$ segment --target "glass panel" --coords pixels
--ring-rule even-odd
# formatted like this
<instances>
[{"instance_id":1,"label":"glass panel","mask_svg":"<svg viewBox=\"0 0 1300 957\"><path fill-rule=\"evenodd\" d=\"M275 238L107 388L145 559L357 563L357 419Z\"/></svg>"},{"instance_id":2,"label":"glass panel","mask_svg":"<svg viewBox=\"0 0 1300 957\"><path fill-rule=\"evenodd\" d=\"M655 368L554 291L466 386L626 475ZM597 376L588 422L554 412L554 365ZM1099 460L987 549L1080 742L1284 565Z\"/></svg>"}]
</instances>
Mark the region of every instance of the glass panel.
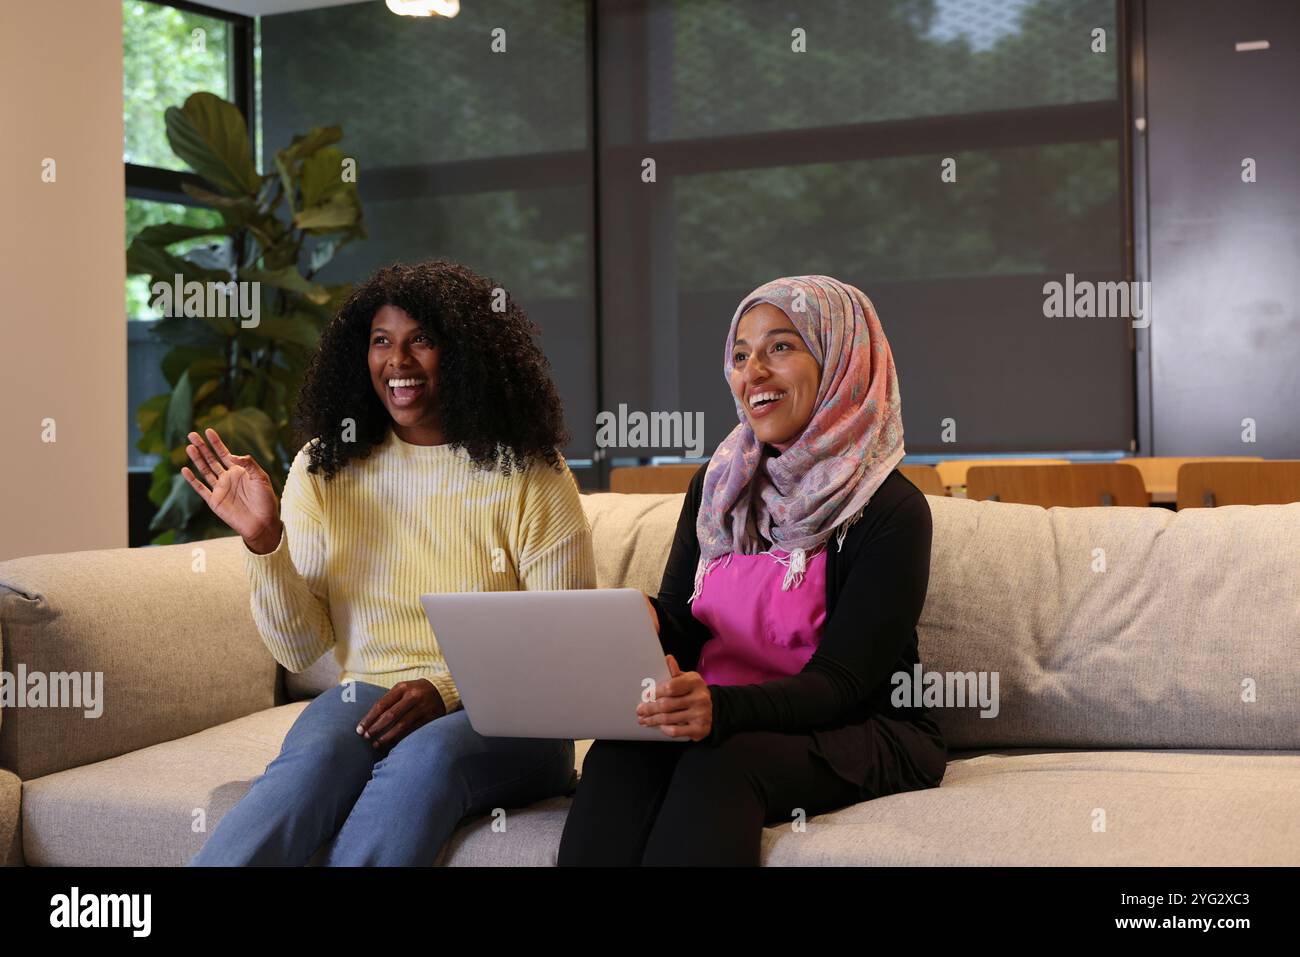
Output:
<instances>
[{"instance_id":1,"label":"glass panel","mask_svg":"<svg viewBox=\"0 0 1300 957\"><path fill-rule=\"evenodd\" d=\"M186 166L172 151L166 139L164 113L168 106L181 106L193 92L207 91L230 100L228 58L229 24L225 21L141 0L124 0L123 7L124 85L124 160L128 163L184 171Z\"/></svg>"},{"instance_id":2,"label":"glass panel","mask_svg":"<svg viewBox=\"0 0 1300 957\"><path fill-rule=\"evenodd\" d=\"M296 135L319 125L339 124L344 134L338 148L357 162L357 183L368 237L344 248L317 277L329 283L363 280L383 264L443 258L457 261L503 284L541 330L541 344L551 362L573 440L564 453L571 459L589 458L593 452L596 368L590 244L591 188L587 146L589 66L585 4L582 0L474 0L453 19L396 17L381 3L350 4L260 18L263 111L263 166ZM492 52L495 30L506 49Z\"/></svg>"},{"instance_id":3,"label":"glass panel","mask_svg":"<svg viewBox=\"0 0 1300 957\"><path fill-rule=\"evenodd\" d=\"M1044 313L1044 283L1125 278L1117 17L1113 0L835 0L806 5L780 0L647 0L600 8L601 249L603 409L701 413L709 451L736 423L735 409L721 373L723 340L739 298L760 283L784 275L827 273L859 286L874 302L894 351L903 393L910 452L1127 449L1133 426L1133 368L1126 320L1049 320ZM640 179L641 157L657 157L655 180ZM791 30L805 30L807 53L791 52ZM956 444L941 438L941 422L956 418ZM1091 52L1095 28L1105 30L1107 53ZM956 160L956 180L942 176L946 157ZM672 140L671 146L639 147L646 141ZM637 454L670 454L678 449L636 450Z\"/></svg>"},{"instance_id":4,"label":"glass panel","mask_svg":"<svg viewBox=\"0 0 1300 957\"><path fill-rule=\"evenodd\" d=\"M493 277L518 298L586 298L588 266L586 209L587 197L585 189L507 190L439 196L425 195L404 199L365 201L364 212L369 238L346 247L320 272L320 280L329 283L365 276L389 262L409 259L416 250L423 259L447 259L463 263L482 275Z\"/></svg>"},{"instance_id":5,"label":"glass panel","mask_svg":"<svg viewBox=\"0 0 1300 957\"><path fill-rule=\"evenodd\" d=\"M148 226L166 223L196 226L215 226L221 224L222 218L216 210L173 203L164 203L128 197L126 201L126 244L128 248L140 231ZM126 285L126 315L129 320L161 319L161 314L150 307L149 277L142 275L127 276ZM223 241L216 237L200 237L182 241L168 247L168 251L178 255L199 246L210 245Z\"/></svg>"},{"instance_id":6,"label":"glass panel","mask_svg":"<svg viewBox=\"0 0 1300 957\"><path fill-rule=\"evenodd\" d=\"M395 16L381 3L352 4L261 18L267 151L284 147L273 131L303 131L312 124L338 123L347 135L346 146L363 170L426 163L584 148L587 136L587 74L585 4L576 0L479 0L463 4L458 17L429 19ZM493 53L493 30L502 30L505 52Z\"/></svg>"},{"instance_id":7,"label":"glass panel","mask_svg":"<svg viewBox=\"0 0 1300 957\"><path fill-rule=\"evenodd\" d=\"M917 156L680 176L673 182L679 287L691 291L753 286L766 277L804 273L887 280L1119 269L1120 223L1116 141L953 153L960 174L956 182L943 183L939 176L943 155Z\"/></svg>"},{"instance_id":8,"label":"glass panel","mask_svg":"<svg viewBox=\"0 0 1300 957\"><path fill-rule=\"evenodd\" d=\"M814 4L794 4L786 0L657 0L649 6L648 52L650 64L671 63L671 80L660 95L651 94L650 129L653 140L815 127L1114 99L1118 95L1116 61L1118 42L1114 0L827 0ZM1108 53L1092 53L1092 29L1105 29ZM804 31L805 52L793 52L795 29Z\"/></svg>"}]
</instances>

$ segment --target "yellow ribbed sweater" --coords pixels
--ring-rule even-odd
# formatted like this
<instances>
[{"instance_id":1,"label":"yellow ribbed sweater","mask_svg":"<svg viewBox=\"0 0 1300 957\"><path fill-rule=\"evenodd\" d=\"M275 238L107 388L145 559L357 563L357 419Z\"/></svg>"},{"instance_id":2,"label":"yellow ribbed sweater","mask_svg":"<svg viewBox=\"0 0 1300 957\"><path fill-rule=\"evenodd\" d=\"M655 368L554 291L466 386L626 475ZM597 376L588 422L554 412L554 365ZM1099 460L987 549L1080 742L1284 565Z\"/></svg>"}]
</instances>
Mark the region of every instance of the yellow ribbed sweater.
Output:
<instances>
[{"instance_id":1,"label":"yellow ribbed sweater","mask_svg":"<svg viewBox=\"0 0 1300 957\"><path fill-rule=\"evenodd\" d=\"M436 686L451 712L461 699L418 599L425 593L594 588L596 576L590 531L571 471L556 472L541 461L509 477L494 471L475 471L467 454L450 446L417 446L401 440L391 429L367 458L350 460L332 480L308 472L307 445L296 454L287 478L280 510L285 530L275 551L262 556L245 549L253 617L273 658L293 672L304 670L331 648L342 669L340 681L358 680L390 688L400 681L426 678Z\"/></svg>"}]
</instances>

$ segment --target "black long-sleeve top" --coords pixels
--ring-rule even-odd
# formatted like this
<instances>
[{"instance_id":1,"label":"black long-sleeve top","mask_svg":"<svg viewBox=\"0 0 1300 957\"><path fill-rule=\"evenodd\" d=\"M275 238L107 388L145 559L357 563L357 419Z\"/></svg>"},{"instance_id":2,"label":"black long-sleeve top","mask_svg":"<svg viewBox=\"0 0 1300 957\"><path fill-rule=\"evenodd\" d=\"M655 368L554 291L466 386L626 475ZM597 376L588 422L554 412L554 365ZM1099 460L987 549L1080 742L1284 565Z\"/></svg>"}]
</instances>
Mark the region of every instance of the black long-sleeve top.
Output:
<instances>
[{"instance_id":1,"label":"black long-sleeve top","mask_svg":"<svg viewBox=\"0 0 1300 957\"><path fill-rule=\"evenodd\" d=\"M896 469L886 478L838 547L834 535L827 543L826 618L819 646L799 674L748 685L709 685L713 703L711 742L718 743L731 733L754 730L813 733L820 752L841 776L860 783L865 777L864 724L879 714L897 720L916 720L928 714L927 708L895 708L890 701L895 671L911 672L919 660L916 627L928 588L932 527L931 512L923 494ZM696 525L707 464L695 474L684 503L657 598L651 598L660 620L660 641L665 654L672 654L684 672L696 669L703 644L712 637L708 627L694 617L688 603L700 554Z\"/></svg>"}]
</instances>

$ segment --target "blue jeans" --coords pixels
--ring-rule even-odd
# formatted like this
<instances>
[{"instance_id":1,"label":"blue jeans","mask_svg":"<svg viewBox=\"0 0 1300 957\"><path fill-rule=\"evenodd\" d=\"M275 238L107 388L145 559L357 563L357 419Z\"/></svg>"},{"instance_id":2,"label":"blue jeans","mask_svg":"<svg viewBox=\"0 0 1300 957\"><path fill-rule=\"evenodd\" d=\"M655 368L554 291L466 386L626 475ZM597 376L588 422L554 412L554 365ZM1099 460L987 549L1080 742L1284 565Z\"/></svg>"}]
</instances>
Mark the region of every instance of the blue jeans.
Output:
<instances>
[{"instance_id":1,"label":"blue jeans","mask_svg":"<svg viewBox=\"0 0 1300 957\"><path fill-rule=\"evenodd\" d=\"M300 714L283 742L281 752L253 783L248 793L223 817L190 866L305 865L333 838L321 862L327 865L432 865L455 828L465 817L528 804L571 791L576 781L573 740L485 737L474 731L464 710L458 710L421 726L390 747L375 748L354 729L387 688L357 681L322 693ZM354 688L354 701L345 700L347 688Z\"/></svg>"}]
</instances>

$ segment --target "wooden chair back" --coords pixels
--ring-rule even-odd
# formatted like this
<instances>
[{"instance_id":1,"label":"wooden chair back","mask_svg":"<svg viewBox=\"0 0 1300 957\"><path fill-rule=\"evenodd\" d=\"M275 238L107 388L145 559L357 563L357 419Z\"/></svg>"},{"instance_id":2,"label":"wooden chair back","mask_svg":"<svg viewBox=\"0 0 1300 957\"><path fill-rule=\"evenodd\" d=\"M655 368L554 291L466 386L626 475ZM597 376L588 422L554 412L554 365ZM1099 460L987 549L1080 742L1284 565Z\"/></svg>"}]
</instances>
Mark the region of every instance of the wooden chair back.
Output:
<instances>
[{"instance_id":1,"label":"wooden chair back","mask_svg":"<svg viewBox=\"0 0 1300 957\"><path fill-rule=\"evenodd\" d=\"M943 485L948 488L967 485L967 474L970 467L985 466L1041 465L1051 464L1056 465L1071 464L1065 459L1033 458L1006 458L1004 459L978 459L950 460L937 463L936 468Z\"/></svg>"},{"instance_id":2,"label":"wooden chair back","mask_svg":"<svg viewBox=\"0 0 1300 957\"><path fill-rule=\"evenodd\" d=\"M1192 462L1182 465L1177 474L1177 494L1176 505L1177 509L1242 504L1253 505L1290 503L1300 501L1300 460L1268 460L1264 461L1216 462Z\"/></svg>"},{"instance_id":3,"label":"wooden chair back","mask_svg":"<svg viewBox=\"0 0 1300 957\"><path fill-rule=\"evenodd\" d=\"M897 469L926 495L947 496L949 493L940 478L938 470L933 465L900 465Z\"/></svg>"},{"instance_id":4,"label":"wooden chair back","mask_svg":"<svg viewBox=\"0 0 1300 957\"><path fill-rule=\"evenodd\" d=\"M1063 465L981 466L971 468L967 475L967 498L1039 505L1046 508L1058 506L1079 507L1112 505L1142 507L1149 505L1149 498L1138 470L1131 465L1111 463L1075 463Z\"/></svg>"},{"instance_id":5,"label":"wooden chair back","mask_svg":"<svg viewBox=\"0 0 1300 957\"><path fill-rule=\"evenodd\" d=\"M637 494L650 494L683 493L687 491L693 477L700 467L698 464L669 464L665 465L626 467L614 468L610 474L610 491Z\"/></svg>"}]
</instances>

